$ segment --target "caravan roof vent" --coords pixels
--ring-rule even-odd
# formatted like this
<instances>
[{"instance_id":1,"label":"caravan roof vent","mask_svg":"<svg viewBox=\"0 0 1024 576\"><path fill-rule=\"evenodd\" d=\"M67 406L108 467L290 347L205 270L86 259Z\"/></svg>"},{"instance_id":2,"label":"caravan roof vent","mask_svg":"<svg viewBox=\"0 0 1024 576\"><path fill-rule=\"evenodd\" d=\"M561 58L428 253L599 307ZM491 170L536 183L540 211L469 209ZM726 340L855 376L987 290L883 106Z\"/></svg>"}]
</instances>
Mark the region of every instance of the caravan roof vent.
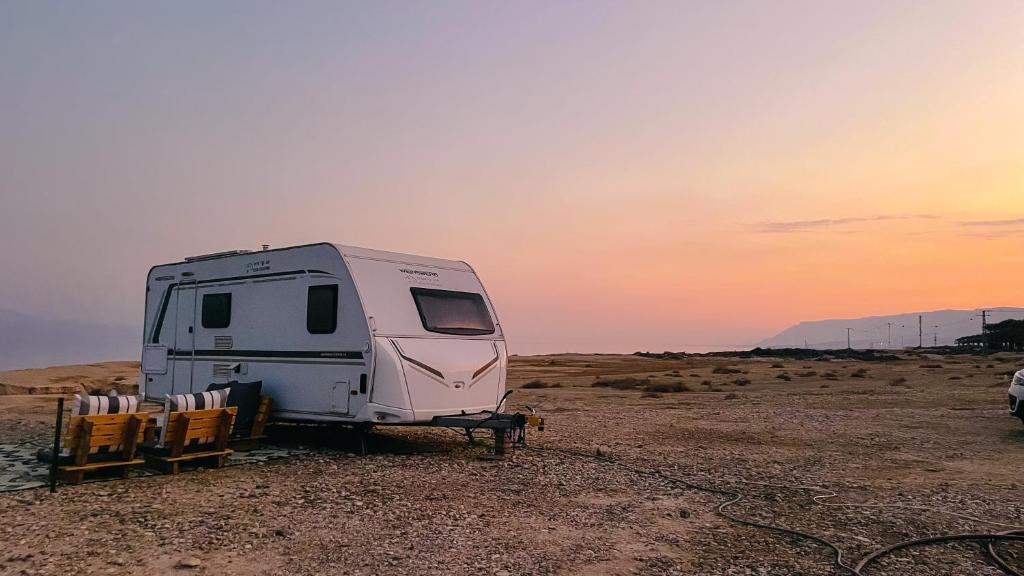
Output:
<instances>
[{"instance_id":1,"label":"caravan roof vent","mask_svg":"<svg viewBox=\"0 0 1024 576\"><path fill-rule=\"evenodd\" d=\"M183 258L185 262L193 262L214 259L245 254L251 253L251 250L233 250L229 251L226 251L188 257Z\"/></svg>"}]
</instances>

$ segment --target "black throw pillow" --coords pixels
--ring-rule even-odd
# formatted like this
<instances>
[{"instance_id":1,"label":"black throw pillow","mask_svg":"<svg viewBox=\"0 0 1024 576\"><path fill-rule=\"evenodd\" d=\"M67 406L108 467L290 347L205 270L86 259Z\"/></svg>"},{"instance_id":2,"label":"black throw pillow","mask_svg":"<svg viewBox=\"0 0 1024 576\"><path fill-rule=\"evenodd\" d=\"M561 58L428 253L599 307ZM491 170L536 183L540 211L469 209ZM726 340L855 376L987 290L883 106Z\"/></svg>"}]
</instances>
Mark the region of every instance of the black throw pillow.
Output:
<instances>
[{"instance_id":1,"label":"black throw pillow","mask_svg":"<svg viewBox=\"0 0 1024 576\"><path fill-rule=\"evenodd\" d=\"M248 382L241 382L233 381L226 383L213 383L208 386L207 391L218 390L228 388L229 392L227 403L228 407L237 407L237 413L231 435L235 437L249 437L259 405L262 387L262 381Z\"/></svg>"}]
</instances>

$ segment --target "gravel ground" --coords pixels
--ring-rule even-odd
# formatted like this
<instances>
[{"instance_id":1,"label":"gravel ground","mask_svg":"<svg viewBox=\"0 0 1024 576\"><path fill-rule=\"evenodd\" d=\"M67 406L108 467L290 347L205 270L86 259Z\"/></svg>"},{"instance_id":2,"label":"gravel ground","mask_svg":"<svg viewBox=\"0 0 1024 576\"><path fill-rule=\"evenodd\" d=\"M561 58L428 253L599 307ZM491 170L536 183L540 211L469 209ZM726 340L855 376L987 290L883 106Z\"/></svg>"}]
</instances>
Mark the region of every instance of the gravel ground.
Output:
<instances>
[{"instance_id":1,"label":"gravel ground","mask_svg":"<svg viewBox=\"0 0 1024 576\"><path fill-rule=\"evenodd\" d=\"M727 511L752 520L783 525L832 539L851 560L903 539L954 532L1010 530L949 514L956 512L995 522L1024 525L1018 457L1024 452L1024 425L1005 414L1006 375L1023 360L1013 355L936 357L905 354L896 362L692 358L664 361L626 356L584 355L514 358L509 378L515 388L534 380L547 387L517 390L510 407L539 406L548 423L545 433L531 432L530 447L499 463L479 458L488 451L446 430L389 428L375 434L370 457L354 456L351 436L343 432L278 429L285 442L301 442L315 449L307 456L260 465L64 487L55 495L39 490L0 494L0 574L450 574L511 576L521 574L668 574L749 575L836 574L828 549L814 543L732 523L714 512L725 497L691 489L658 477L558 450L608 454L610 460L742 493L745 497ZM868 568L866 574L1001 574L974 543L903 550ZM50 397L0 396L0 442L47 439ZM624 376L655 384L683 384L684 392L654 394L591 385ZM1000 545L1006 558L1024 568L1024 544ZM898 504L903 507L840 507L839 503ZM830 490L839 496L816 503L812 498Z\"/></svg>"}]
</instances>

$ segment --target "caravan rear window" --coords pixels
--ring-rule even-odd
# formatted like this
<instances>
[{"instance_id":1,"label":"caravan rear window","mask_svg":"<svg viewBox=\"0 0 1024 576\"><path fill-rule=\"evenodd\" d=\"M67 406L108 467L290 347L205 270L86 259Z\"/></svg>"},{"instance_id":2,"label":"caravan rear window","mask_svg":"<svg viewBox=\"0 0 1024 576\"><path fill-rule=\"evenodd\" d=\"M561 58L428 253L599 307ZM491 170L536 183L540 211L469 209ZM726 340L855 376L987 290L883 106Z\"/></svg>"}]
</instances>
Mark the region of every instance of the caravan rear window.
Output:
<instances>
[{"instance_id":1,"label":"caravan rear window","mask_svg":"<svg viewBox=\"0 0 1024 576\"><path fill-rule=\"evenodd\" d=\"M307 311L307 331L312 334L333 334L337 327L338 293L338 284L325 285L309 286L308 290Z\"/></svg>"},{"instance_id":2,"label":"caravan rear window","mask_svg":"<svg viewBox=\"0 0 1024 576\"><path fill-rule=\"evenodd\" d=\"M493 334L495 330L494 324L487 307L481 294L412 287L411 291L423 325L427 331L446 334L467 335Z\"/></svg>"}]
</instances>

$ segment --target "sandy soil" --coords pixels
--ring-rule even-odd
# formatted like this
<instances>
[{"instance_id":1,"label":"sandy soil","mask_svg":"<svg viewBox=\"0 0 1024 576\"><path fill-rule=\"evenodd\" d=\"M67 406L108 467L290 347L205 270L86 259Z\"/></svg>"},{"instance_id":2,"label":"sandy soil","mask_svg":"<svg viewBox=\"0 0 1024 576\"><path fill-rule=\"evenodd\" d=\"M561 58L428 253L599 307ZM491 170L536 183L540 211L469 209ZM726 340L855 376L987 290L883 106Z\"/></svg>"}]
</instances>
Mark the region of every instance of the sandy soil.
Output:
<instances>
[{"instance_id":1,"label":"sandy soil","mask_svg":"<svg viewBox=\"0 0 1024 576\"><path fill-rule=\"evenodd\" d=\"M744 575L835 574L828 551L820 545L735 524L714 513L724 498L602 462L552 450L602 451L615 461L741 492L745 499L728 509L734 514L812 532L836 542L852 559L899 540L942 533L1009 529L949 514L955 512L1006 524L1024 524L1019 461L1024 451L1024 425L1005 414L1007 375L1024 364L1020 355L928 356L902 354L898 361L691 358L668 360L609 355L570 355L513 358L511 385L559 386L516 390L510 407L537 406L546 417L547 431L530 433L531 447L500 463L477 458L487 451L443 430L392 428L376 433L371 457L353 456L351 435L336 430L277 430L288 441L313 446L311 455L264 465L65 487L54 496L40 490L0 494L0 574L64 574L80 567L85 574L152 574L168 572L206 574L691 574ZM907 549L870 568L865 574L999 574L974 544ZM0 396L0 441L46 441L53 397ZM903 507L872 508L829 506L810 500L820 491L748 482L825 487L839 494L825 503L887 503ZM625 378L638 378L638 389L617 390L592 384ZM1024 570L1023 545L1000 545L1006 556ZM681 392L645 393L649 383ZM197 568L175 568L183 559L197 559Z\"/></svg>"},{"instance_id":2,"label":"sandy soil","mask_svg":"<svg viewBox=\"0 0 1024 576\"><path fill-rule=\"evenodd\" d=\"M40 369L31 369L0 372L0 395L73 394L79 392L106 392L113 390L124 394L138 388L139 362L110 362L82 365L59 366Z\"/></svg>"}]
</instances>

